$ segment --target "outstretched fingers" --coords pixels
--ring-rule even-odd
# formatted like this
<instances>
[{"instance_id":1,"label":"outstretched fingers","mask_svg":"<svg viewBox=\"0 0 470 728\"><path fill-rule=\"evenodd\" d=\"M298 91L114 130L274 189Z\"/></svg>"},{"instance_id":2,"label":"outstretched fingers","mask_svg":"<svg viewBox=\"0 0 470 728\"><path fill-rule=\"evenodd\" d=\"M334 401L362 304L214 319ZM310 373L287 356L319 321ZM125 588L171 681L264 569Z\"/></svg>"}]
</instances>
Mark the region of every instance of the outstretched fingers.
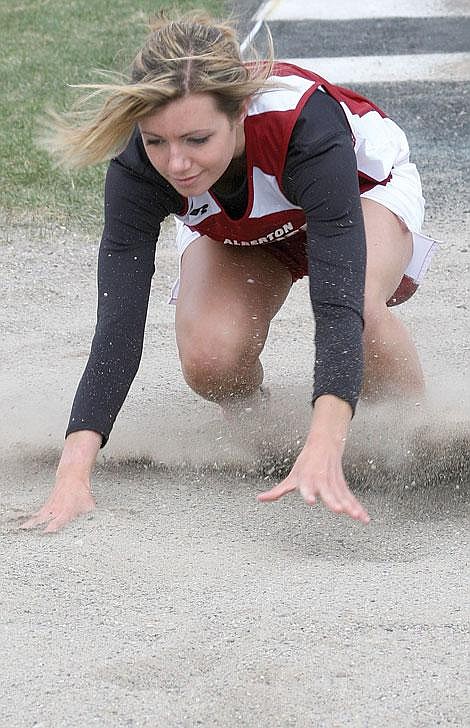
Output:
<instances>
[{"instance_id":1,"label":"outstretched fingers","mask_svg":"<svg viewBox=\"0 0 470 728\"><path fill-rule=\"evenodd\" d=\"M50 521L53 517L53 513L49 511L45 511L43 508L31 516L23 523L18 527L21 529L28 530L44 524Z\"/></svg>"},{"instance_id":2,"label":"outstretched fingers","mask_svg":"<svg viewBox=\"0 0 470 728\"><path fill-rule=\"evenodd\" d=\"M51 518L48 523L46 527L42 532L44 534L50 534L55 533L62 529L70 520L68 516L60 515ZM78 515L84 515L83 514Z\"/></svg>"},{"instance_id":3,"label":"outstretched fingers","mask_svg":"<svg viewBox=\"0 0 470 728\"><path fill-rule=\"evenodd\" d=\"M342 477L337 477L332 480L323 477L309 478L305 480L300 476L297 480L292 472L286 479L269 490L257 495L258 502L274 502L291 492L298 490L308 505L315 505L319 497L329 510L338 514L342 513L365 524L369 523L370 518L366 510L355 497Z\"/></svg>"},{"instance_id":4,"label":"outstretched fingers","mask_svg":"<svg viewBox=\"0 0 470 728\"><path fill-rule=\"evenodd\" d=\"M288 493L296 490L295 484L290 482L288 478L287 478L269 490L265 491L257 496L257 500L260 502L272 502L278 500Z\"/></svg>"},{"instance_id":5,"label":"outstretched fingers","mask_svg":"<svg viewBox=\"0 0 470 728\"><path fill-rule=\"evenodd\" d=\"M350 490L345 482L342 485L336 484L332 487L324 485L318 489L318 494L326 507L333 512L338 514L342 513L356 520L358 520L366 524L371 520L367 512Z\"/></svg>"},{"instance_id":6,"label":"outstretched fingers","mask_svg":"<svg viewBox=\"0 0 470 728\"><path fill-rule=\"evenodd\" d=\"M26 520L19 528L27 530L42 526L45 526L43 533L48 534L57 532L61 529L68 523L77 517L91 512L95 507L95 500L88 488L83 488L77 487L73 489L69 487L59 485L42 508Z\"/></svg>"}]
</instances>

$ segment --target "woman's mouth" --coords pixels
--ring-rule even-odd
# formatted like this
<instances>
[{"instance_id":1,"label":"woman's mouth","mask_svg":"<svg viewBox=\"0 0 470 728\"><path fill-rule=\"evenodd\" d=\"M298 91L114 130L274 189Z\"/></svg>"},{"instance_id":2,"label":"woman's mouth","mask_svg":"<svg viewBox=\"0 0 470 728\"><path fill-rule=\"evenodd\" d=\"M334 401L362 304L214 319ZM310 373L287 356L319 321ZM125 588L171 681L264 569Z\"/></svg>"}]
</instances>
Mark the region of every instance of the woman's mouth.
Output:
<instances>
[{"instance_id":1,"label":"woman's mouth","mask_svg":"<svg viewBox=\"0 0 470 728\"><path fill-rule=\"evenodd\" d=\"M175 178L175 184L176 184L181 187L188 187L192 185L199 177L200 173L199 174L184 178L178 178L180 179Z\"/></svg>"}]
</instances>

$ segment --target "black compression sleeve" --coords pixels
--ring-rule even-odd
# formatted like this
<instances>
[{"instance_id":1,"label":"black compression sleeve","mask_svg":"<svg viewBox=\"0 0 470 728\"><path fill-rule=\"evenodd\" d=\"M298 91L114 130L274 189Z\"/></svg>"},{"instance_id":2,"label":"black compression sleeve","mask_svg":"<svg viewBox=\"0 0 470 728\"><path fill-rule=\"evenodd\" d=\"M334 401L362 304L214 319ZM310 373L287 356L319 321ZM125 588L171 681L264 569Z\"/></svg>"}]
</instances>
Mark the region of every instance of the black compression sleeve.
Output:
<instances>
[{"instance_id":1,"label":"black compression sleeve","mask_svg":"<svg viewBox=\"0 0 470 728\"><path fill-rule=\"evenodd\" d=\"M110 163L107 175L105 193L105 225L98 258L98 299L97 322L89 359L77 390L66 434L79 430L90 429L101 434L105 443L137 371L140 362L151 281L154 270L155 249L161 221L170 212L177 211L180 204L180 198L151 172L139 169L140 160L136 158L134 148L132 169L124 164L129 162L129 151Z\"/></svg>"},{"instance_id":2,"label":"black compression sleeve","mask_svg":"<svg viewBox=\"0 0 470 728\"><path fill-rule=\"evenodd\" d=\"M322 91L316 91L307 103L297 123L292 136L283 180L286 193L291 200L303 208L306 214L310 293L315 322L315 369L313 403L322 394L333 394L349 402L354 412L362 382L363 358L362 341L364 284L366 260L365 232L360 201L356 160L351 133L343 112L338 103Z\"/></svg>"}]
</instances>

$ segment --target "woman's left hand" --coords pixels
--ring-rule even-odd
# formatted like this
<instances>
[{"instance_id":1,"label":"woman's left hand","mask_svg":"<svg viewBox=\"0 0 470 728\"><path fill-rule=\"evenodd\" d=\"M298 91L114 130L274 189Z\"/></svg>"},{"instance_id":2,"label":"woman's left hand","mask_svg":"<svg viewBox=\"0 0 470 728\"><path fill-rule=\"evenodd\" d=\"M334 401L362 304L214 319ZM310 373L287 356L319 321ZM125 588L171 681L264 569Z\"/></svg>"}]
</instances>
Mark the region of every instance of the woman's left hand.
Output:
<instances>
[{"instance_id":1,"label":"woman's left hand","mask_svg":"<svg viewBox=\"0 0 470 728\"><path fill-rule=\"evenodd\" d=\"M317 447L313 448L306 445L299 455L289 475L281 482L273 488L258 495L258 501L263 502L269 502L278 500L288 493L297 490L302 496L308 505L314 505L318 498L334 513L343 513L366 524L370 521L368 513L355 497L349 488L344 477L341 460L335 453L327 453L319 442Z\"/></svg>"},{"instance_id":2,"label":"woman's left hand","mask_svg":"<svg viewBox=\"0 0 470 728\"><path fill-rule=\"evenodd\" d=\"M302 496L307 504L314 505L318 498L334 513L343 513L366 524L370 521L368 513L349 489L343 473L342 458L350 414L347 404L332 396L326 395L319 398L315 405L312 426L305 445L299 455L290 473L282 482L257 497L260 502L269 502L278 500L288 493L297 490Z\"/></svg>"}]
</instances>

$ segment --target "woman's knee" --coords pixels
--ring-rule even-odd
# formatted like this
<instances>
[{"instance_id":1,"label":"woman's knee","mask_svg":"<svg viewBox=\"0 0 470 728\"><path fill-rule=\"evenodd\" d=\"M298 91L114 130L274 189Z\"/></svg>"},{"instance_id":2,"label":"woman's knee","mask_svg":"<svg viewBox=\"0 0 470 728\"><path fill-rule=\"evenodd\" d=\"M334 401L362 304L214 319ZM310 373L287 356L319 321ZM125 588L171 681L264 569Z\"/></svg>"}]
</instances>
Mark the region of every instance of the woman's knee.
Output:
<instances>
[{"instance_id":1,"label":"woman's knee","mask_svg":"<svg viewBox=\"0 0 470 728\"><path fill-rule=\"evenodd\" d=\"M216 393L226 388L233 388L238 381L242 381L259 363L259 356L265 343L265 335L255 329L241 336L231 330L231 326L213 327L202 330L180 333L177 339L182 371L186 382L193 390L205 396L215 397Z\"/></svg>"},{"instance_id":2,"label":"woman's knee","mask_svg":"<svg viewBox=\"0 0 470 728\"><path fill-rule=\"evenodd\" d=\"M381 330L383 329L384 321L388 319L390 315L390 311L387 307L385 297L380 290L374 291L366 291L364 302L364 341L366 345L371 342L374 342L380 335Z\"/></svg>"}]
</instances>

